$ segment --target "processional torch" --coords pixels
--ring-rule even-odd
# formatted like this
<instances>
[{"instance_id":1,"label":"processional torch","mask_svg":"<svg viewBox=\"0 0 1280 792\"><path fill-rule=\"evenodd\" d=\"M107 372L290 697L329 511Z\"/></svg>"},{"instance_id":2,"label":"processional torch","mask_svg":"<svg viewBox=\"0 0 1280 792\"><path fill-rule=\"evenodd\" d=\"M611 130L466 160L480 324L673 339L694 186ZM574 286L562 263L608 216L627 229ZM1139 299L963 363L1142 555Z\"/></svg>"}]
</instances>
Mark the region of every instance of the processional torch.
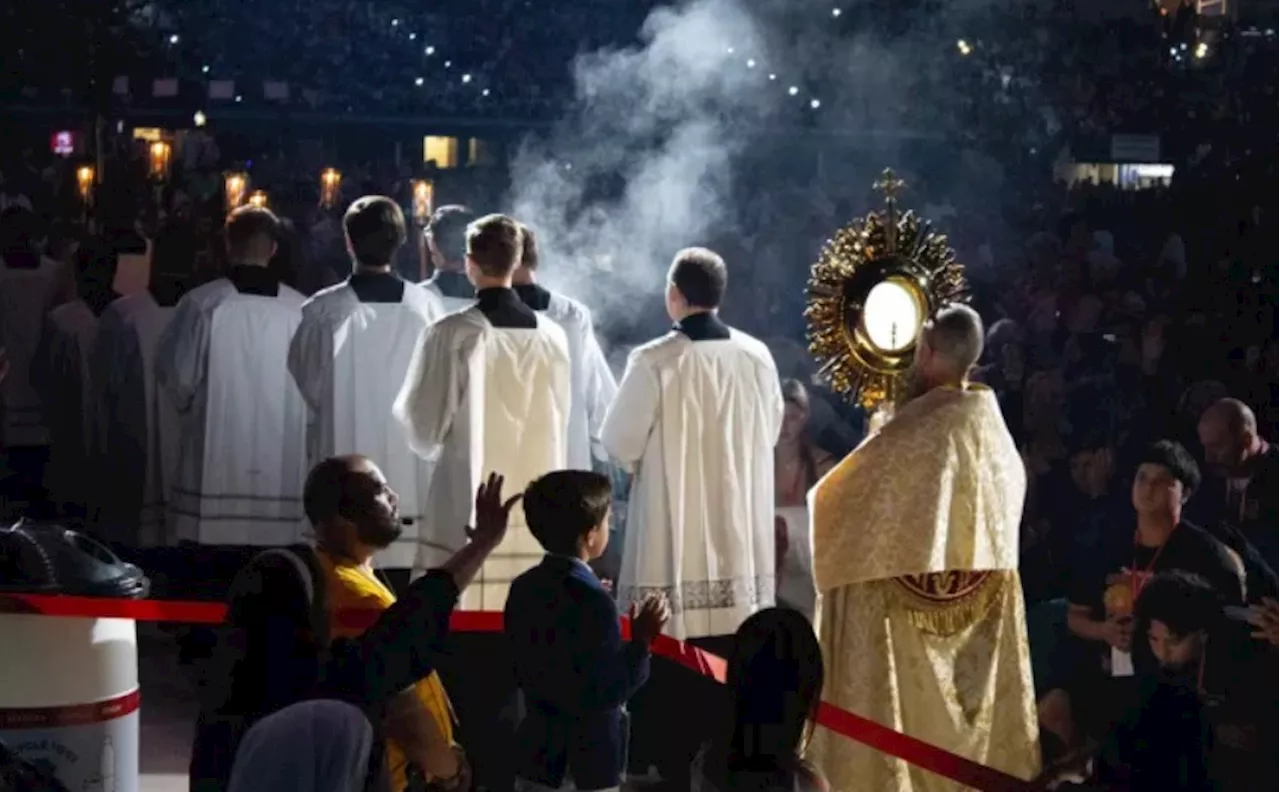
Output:
<instances>
[{"instance_id":1,"label":"processional torch","mask_svg":"<svg viewBox=\"0 0 1280 792\"><path fill-rule=\"evenodd\" d=\"M419 229L417 234L420 276L420 280L425 280L432 274L432 270L425 232L430 222L434 206L434 183L428 179L413 180L412 187L412 216L414 225Z\"/></svg>"}]
</instances>

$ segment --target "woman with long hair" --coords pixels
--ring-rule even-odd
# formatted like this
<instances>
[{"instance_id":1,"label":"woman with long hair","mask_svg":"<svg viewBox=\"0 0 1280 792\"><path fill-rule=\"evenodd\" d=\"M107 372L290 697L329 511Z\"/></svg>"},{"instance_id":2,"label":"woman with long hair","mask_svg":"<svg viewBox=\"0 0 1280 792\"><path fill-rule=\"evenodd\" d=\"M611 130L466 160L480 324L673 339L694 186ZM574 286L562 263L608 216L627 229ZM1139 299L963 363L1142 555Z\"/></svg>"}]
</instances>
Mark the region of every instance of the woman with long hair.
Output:
<instances>
[{"instance_id":1,"label":"woman with long hair","mask_svg":"<svg viewBox=\"0 0 1280 792\"><path fill-rule=\"evenodd\" d=\"M731 720L723 735L705 747L694 761L692 792L826 792L825 780L802 758L811 734L824 681L824 667L820 648L811 624L800 613L782 608L770 608L754 614L739 627L728 662L726 682Z\"/></svg>"},{"instance_id":2,"label":"woman with long hair","mask_svg":"<svg viewBox=\"0 0 1280 792\"><path fill-rule=\"evenodd\" d=\"M775 449L775 558L779 602L802 612L812 618L816 602L812 571L812 551L806 504L806 493L835 465L836 459L815 445L809 432L810 404L808 392L800 380L788 379L781 384L785 410L781 431Z\"/></svg>"},{"instance_id":3,"label":"woman with long hair","mask_svg":"<svg viewBox=\"0 0 1280 792\"><path fill-rule=\"evenodd\" d=\"M828 453L819 448L813 440L809 431L810 403L808 391L800 380L786 379L781 384L785 409L783 423L775 451L775 500L777 507L804 506L808 490L834 466L836 460Z\"/></svg>"}]
</instances>

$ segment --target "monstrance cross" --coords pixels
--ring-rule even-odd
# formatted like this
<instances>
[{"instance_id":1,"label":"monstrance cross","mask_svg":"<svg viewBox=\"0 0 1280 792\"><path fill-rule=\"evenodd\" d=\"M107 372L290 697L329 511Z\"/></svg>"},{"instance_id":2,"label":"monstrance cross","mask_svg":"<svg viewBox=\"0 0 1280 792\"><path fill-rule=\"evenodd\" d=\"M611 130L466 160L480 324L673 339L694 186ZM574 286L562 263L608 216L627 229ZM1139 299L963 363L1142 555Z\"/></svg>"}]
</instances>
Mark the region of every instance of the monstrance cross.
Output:
<instances>
[{"instance_id":1,"label":"monstrance cross","mask_svg":"<svg viewBox=\"0 0 1280 792\"><path fill-rule=\"evenodd\" d=\"M887 168L883 172L881 178L873 183L873 188L884 193L886 200L891 201L895 200L897 195L905 186L905 181L896 177L891 169Z\"/></svg>"}]
</instances>

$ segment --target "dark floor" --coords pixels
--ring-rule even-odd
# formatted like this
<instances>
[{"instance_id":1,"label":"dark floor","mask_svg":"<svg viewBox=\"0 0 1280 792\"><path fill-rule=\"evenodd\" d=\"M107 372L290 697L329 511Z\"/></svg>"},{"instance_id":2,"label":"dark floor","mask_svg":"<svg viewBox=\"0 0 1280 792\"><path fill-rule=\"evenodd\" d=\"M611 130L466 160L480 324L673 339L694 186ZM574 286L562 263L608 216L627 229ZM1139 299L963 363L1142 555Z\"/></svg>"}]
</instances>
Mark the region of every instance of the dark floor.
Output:
<instances>
[{"instance_id":1,"label":"dark floor","mask_svg":"<svg viewBox=\"0 0 1280 792\"><path fill-rule=\"evenodd\" d=\"M176 641L154 624L139 624L139 674L142 693L140 764L142 773L141 792L187 792L187 767L197 708L195 689L191 670L178 665Z\"/></svg>"}]
</instances>

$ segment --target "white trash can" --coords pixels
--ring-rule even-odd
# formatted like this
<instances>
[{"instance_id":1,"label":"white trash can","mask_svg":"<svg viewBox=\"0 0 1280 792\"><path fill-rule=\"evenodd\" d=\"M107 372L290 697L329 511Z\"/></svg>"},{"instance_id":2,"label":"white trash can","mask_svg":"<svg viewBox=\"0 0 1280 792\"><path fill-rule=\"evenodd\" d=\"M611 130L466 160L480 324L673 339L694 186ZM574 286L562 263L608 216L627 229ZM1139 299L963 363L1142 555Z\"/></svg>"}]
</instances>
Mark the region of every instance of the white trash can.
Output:
<instances>
[{"instance_id":1,"label":"white trash can","mask_svg":"<svg viewBox=\"0 0 1280 792\"><path fill-rule=\"evenodd\" d=\"M128 619L55 617L21 613L0 613L0 739L20 758L56 776L72 792L139 792L139 698L136 622ZM147 593L147 579L136 567L120 562L109 550L81 535L58 526L22 524L0 530L0 591L89 596L140 597Z\"/></svg>"}]
</instances>

